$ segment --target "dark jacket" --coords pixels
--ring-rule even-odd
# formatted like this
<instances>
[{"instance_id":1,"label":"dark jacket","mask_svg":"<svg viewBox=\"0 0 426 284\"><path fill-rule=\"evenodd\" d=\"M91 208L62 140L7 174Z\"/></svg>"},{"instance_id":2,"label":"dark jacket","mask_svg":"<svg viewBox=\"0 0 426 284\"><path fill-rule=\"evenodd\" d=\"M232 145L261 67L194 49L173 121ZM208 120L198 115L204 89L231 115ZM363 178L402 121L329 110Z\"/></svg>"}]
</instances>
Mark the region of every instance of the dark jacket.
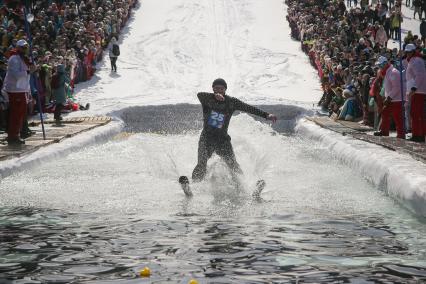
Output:
<instances>
[{"instance_id":1,"label":"dark jacket","mask_svg":"<svg viewBox=\"0 0 426 284\"><path fill-rule=\"evenodd\" d=\"M67 100L65 85L65 84L69 82L69 80L66 75L65 71L65 67L62 63L57 66L57 71L56 71L59 76L58 81L59 79L58 88L54 89L52 89L53 97L55 98L56 104L61 104L65 105Z\"/></svg>"},{"instance_id":2,"label":"dark jacket","mask_svg":"<svg viewBox=\"0 0 426 284\"><path fill-rule=\"evenodd\" d=\"M197 94L198 98L202 104L203 114L203 128L202 135L206 135L213 138L224 139L231 139L227 133L230 120L234 111L241 111L267 118L269 114L255 107L241 101L236 98L225 95L225 99L223 102L216 100L213 93L206 93L202 92Z\"/></svg>"},{"instance_id":3,"label":"dark jacket","mask_svg":"<svg viewBox=\"0 0 426 284\"><path fill-rule=\"evenodd\" d=\"M424 20L423 20L420 25L420 33L422 37L426 37L426 21Z\"/></svg>"}]
</instances>

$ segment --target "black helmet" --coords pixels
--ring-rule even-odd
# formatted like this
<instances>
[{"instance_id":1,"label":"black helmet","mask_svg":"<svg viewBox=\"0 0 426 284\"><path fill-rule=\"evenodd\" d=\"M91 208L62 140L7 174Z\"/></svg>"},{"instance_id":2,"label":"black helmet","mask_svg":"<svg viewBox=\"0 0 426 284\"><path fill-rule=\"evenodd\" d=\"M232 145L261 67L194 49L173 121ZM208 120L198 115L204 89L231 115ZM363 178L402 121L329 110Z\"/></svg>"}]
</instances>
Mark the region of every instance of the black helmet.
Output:
<instances>
[{"instance_id":1,"label":"black helmet","mask_svg":"<svg viewBox=\"0 0 426 284\"><path fill-rule=\"evenodd\" d=\"M212 88L213 87L217 85L220 85L225 87L227 90L227 84L225 80L221 78L217 78L219 79L215 79L212 84Z\"/></svg>"}]
</instances>

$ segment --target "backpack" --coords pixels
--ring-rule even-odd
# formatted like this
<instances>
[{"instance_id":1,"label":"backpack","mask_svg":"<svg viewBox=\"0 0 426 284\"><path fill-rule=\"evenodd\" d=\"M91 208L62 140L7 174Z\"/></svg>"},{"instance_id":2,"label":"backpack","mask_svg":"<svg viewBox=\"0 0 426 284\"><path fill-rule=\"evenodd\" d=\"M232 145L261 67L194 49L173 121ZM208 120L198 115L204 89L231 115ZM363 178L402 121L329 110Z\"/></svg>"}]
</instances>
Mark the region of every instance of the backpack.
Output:
<instances>
[{"instance_id":1,"label":"backpack","mask_svg":"<svg viewBox=\"0 0 426 284\"><path fill-rule=\"evenodd\" d=\"M51 88L54 89L58 89L60 86L59 74L55 73L57 74L53 74L51 80Z\"/></svg>"},{"instance_id":2,"label":"backpack","mask_svg":"<svg viewBox=\"0 0 426 284\"><path fill-rule=\"evenodd\" d=\"M119 56L120 54L120 50L118 45L117 44L113 44L112 47L112 54L115 56Z\"/></svg>"}]
</instances>

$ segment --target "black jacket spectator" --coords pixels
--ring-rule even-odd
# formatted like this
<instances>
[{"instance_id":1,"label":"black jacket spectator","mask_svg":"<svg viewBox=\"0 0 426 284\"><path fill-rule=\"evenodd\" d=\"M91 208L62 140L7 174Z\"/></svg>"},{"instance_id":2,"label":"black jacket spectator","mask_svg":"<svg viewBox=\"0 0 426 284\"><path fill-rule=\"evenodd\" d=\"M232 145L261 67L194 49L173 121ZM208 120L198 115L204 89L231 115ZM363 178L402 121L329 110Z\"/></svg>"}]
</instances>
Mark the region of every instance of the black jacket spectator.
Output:
<instances>
[{"instance_id":1,"label":"black jacket spectator","mask_svg":"<svg viewBox=\"0 0 426 284\"><path fill-rule=\"evenodd\" d=\"M423 19L420 25L420 33L423 38L426 37L426 20L424 19Z\"/></svg>"}]
</instances>

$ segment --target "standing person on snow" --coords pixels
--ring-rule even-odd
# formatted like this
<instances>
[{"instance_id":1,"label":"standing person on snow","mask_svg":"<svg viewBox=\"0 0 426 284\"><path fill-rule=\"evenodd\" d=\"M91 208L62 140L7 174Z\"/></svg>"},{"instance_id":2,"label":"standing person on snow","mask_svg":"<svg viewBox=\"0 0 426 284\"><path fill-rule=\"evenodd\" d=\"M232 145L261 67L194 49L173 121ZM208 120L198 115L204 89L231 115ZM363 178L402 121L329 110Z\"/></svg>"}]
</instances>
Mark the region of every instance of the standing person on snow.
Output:
<instances>
[{"instance_id":1,"label":"standing person on snow","mask_svg":"<svg viewBox=\"0 0 426 284\"><path fill-rule=\"evenodd\" d=\"M61 114L63 109L67 102L66 89L65 83L69 83L69 79L66 74L65 69L65 65L63 64L57 64L55 73L52 77L52 82L55 81L54 87L53 85L52 88L52 94L55 100L56 106L55 105L54 118L55 122L57 125L61 123L62 118Z\"/></svg>"},{"instance_id":2,"label":"standing person on snow","mask_svg":"<svg viewBox=\"0 0 426 284\"><path fill-rule=\"evenodd\" d=\"M25 144L25 141L19 136L24 122L27 110L27 103L29 98L30 86L30 73L36 72L36 66L30 62L28 55L29 53L29 45L23 38L17 42L16 47L12 52L12 56L8 59L8 65L3 87L4 91L9 95L9 114L8 135L7 140L9 145L14 145Z\"/></svg>"},{"instance_id":3,"label":"standing person on snow","mask_svg":"<svg viewBox=\"0 0 426 284\"><path fill-rule=\"evenodd\" d=\"M201 92L197 94L202 106L203 112L203 129L200 136L198 150L198 162L192 173L192 179L196 182L201 181L205 176L206 172L207 162L214 152L223 158L226 163L232 171L241 174L242 171L236 159L231 142L231 138L227 133L230 120L234 111L242 111L262 117L273 122L277 120L276 116L263 111L253 106L247 104L233 97L226 95L227 84L223 78L215 79L212 85L213 93L209 93Z\"/></svg>"},{"instance_id":4,"label":"standing person on snow","mask_svg":"<svg viewBox=\"0 0 426 284\"><path fill-rule=\"evenodd\" d=\"M412 141L419 142L425 142L426 128L425 106L426 94L426 70L425 63L419 52L414 44L407 44L404 51L406 52L408 64L406 74L407 86L411 103L411 107Z\"/></svg>"},{"instance_id":5,"label":"standing person on snow","mask_svg":"<svg viewBox=\"0 0 426 284\"><path fill-rule=\"evenodd\" d=\"M380 131L374 133L375 136L389 136L390 124L390 119L392 116L396 126L397 134L397 138L405 139L405 135L403 119L402 112L403 104L401 100L401 79L399 70L393 67L391 63L390 64L385 56L379 56L377 63L381 70L381 74L384 79L384 87L385 95L384 106L382 112L382 122L380 127ZM405 93L405 90L402 91Z\"/></svg>"},{"instance_id":6,"label":"standing person on snow","mask_svg":"<svg viewBox=\"0 0 426 284\"><path fill-rule=\"evenodd\" d=\"M419 28L420 28L421 39L423 43L424 46L426 46L426 18L425 18L423 18ZM426 17L426 0L424 1L425 5L425 7L424 10L425 8L424 14L425 12L425 17Z\"/></svg>"},{"instance_id":7,"label":"standing person on snow","mask_svg":"<svg viewBox=\"0 0 426 284\"><path fill-rule=\"evenodd\" d=\"M119 46L115 37L112 37L110 42L108 46L109 56L111 64L111 71L117 72L117 68L116 63L117 60L119 55L120 55L120 51Z\"/></svg>"}]
</instances>

